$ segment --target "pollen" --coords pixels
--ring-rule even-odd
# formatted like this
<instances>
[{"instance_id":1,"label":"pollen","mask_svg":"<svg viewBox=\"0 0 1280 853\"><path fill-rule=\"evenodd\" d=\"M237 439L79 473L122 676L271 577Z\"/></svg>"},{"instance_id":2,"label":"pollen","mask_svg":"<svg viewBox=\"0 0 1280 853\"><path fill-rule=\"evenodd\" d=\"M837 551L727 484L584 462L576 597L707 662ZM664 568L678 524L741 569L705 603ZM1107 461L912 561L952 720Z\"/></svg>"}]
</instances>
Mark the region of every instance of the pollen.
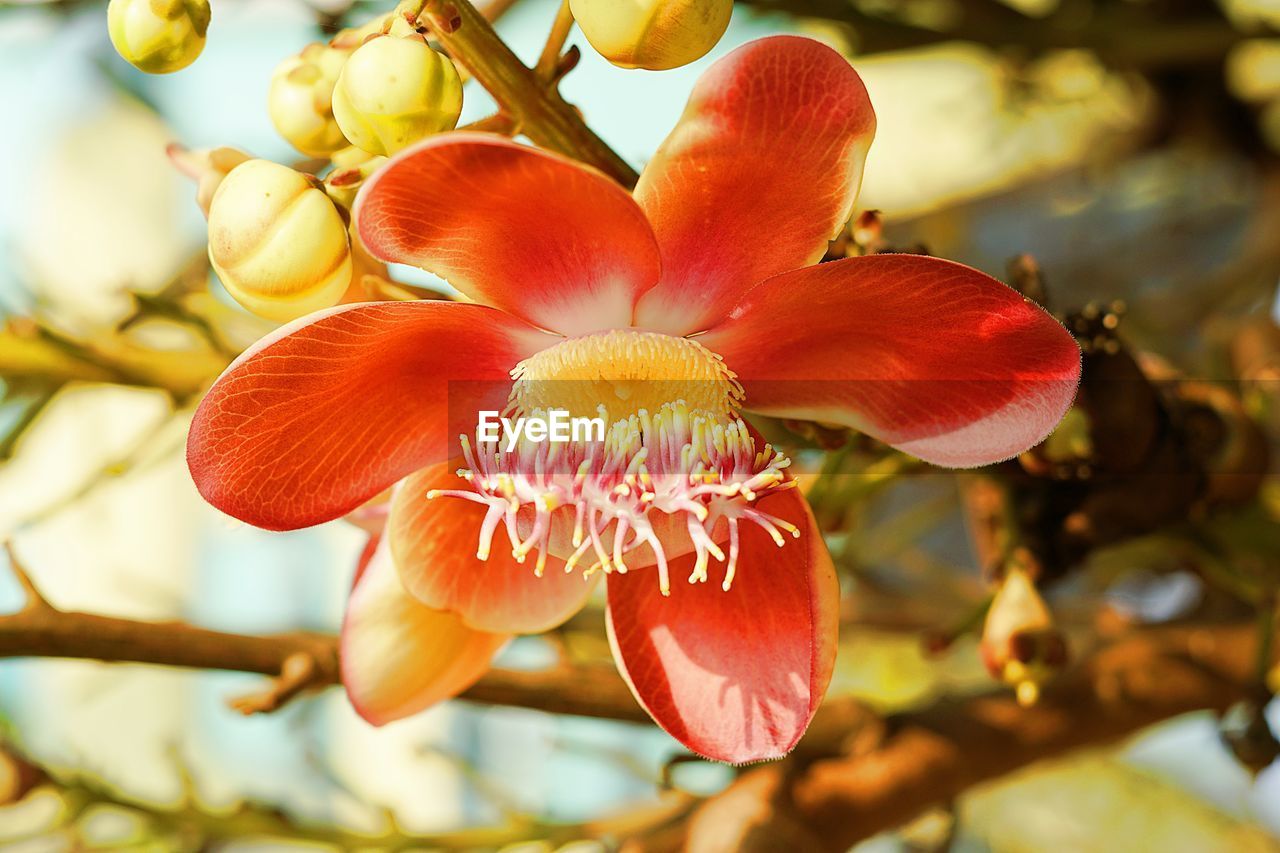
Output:
<instances>
[{"instance_id":1,"label":"pollen","mask_svg":"<svg viewBox=\"0 0 1280 853\"><path fill-rule=\"evenodd\" d=\"M693 409L683 401L661 405L653 414L644 408L612 425L601 440L558 443L522 441L507 453L495 443L462 439L466 467L457 472L470 488L429 491L428 498L462 498L488 508L479 530L477 557L487 559L500 525L518 563L536 553L534 574L543 575L554 531L572 525L571 544L563 553L567 573L582 567L586 576L598 571L625 573L643 545L653 550L644 565L656 565L661 594L671 594L669 548L696 555L689 583L707 582L711 559L723 563L722 589L727 592L733 583L740 550L740 525L756 524L780 547L801 532L789 522L761 510L756 504L762 497L796 486L785 474L791 460L767 443L759 445L742 419Z\"/></svg>"},{"instance_id":2,"label":"pollen","mask_svg":"<svg viewBox=\"0 0 1280 853\"><path fill-rule=\"evenodd\" d=\"M514 381L509 408L522 416L536 410L562 409L574 416L595 416L602 406L607 424L623 421L641 411L656 412L672 401L681 401L688 410L721 417L732 415L740 406L745 395L733 372L725 365L721 357L692 339L631 329L617 329L569 339L542 351L519 363L511 374Z\"/></svg>"}]
</instances>

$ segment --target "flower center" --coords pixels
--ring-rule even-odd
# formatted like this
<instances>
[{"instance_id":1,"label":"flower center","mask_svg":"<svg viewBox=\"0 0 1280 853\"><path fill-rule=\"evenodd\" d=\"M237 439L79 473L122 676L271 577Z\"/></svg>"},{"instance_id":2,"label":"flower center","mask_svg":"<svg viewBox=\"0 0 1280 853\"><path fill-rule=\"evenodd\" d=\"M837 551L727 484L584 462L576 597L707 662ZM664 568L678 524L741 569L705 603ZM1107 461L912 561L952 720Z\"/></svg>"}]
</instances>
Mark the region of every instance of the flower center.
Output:
<instances>
[{"instance_id":1,"label":"flower center","mask_svg":"<svg viewBox=\"0 0 1280 853\"><path fill-rule=\"evenodd\" d=\"M684 400L690 410L721 416L731 415L740 405L744 396L742 387L720 357L692 339L630 329L619 329L566 340L519 363L511 374L515 381L510 400L514 412L524 415L535 410L561 409L573 416L595 416L602 405L607 423L619 422L642 410L657 412L664 404Z\"/></svg>"},{"instance_id":2,"label":"flower center","mask_svg":"<svg viewBox=\"0 0 1280 853\"><path fill-rule=\"evenodd\" d=\"M743 421L690 410L683 402L663 405L653 416L645 409L613 424L601 440L561 443L521 441L511 452L502 452L500 444L462 442L467 467L457 472L472 489L432 490L427 498L450 496L478 502L489 509L480 528L477 557L487 559L498 524L503 524L517 562L536 550L535 574L542 575L558 520L566 524L572 518L571 550L564 567L570 573L590 551L595 557L585 574L599 570L627 572L626 555L647 543L652 548L662 594L670 595L668 553L677 531L666 521L681 519L687 540L681 553L694 552L696 561L688 582L707 582L709 557L725 563L722 589L730 590L738 561L741 521L749 521L763 528L780 548L785 543L782 530L797 538L801 534L795 525L752 506L760 497L795 486L783 473L791 461L767 443L760 449ZM722 520L727 531L727 554L713 536Z\"/></svg>"},{"instance_id":3,"label":"flower center","mask_svg":"<svg viewBox=\"0 0 1280 853\"><path fill-rule=\"evenodd\" d=\"M740 550L740 523L758 524L781 547L786 533L798 538L797 527L754 506L761 497L796 485L783 474L791 461L767 443L758 447L753 434L736 413L744 397L743 389L720 356L691 339L621 328L566 340L523 361L514 370L506 415L544 420L549 412L566 412L573 418L600 417L607 427L569 441L551 441L518 434L513 443L494 441L478 426L475 444L461 436L466 467L457 472L470 488L429 491L428 498L447 496L473 501L488 508L479 531L478 558L487 560L498 525L502 524L517 562L536 552L535 573L541 577L549 552L563 558L570 573L590 554L585 574L628 570L627 556L646 545L652 549L662 594L670 595L670 559L690 553L696 555L689 582L706 582L711 557L725 564L722 589L731 589Z\"/></svg>"}]
</instances>

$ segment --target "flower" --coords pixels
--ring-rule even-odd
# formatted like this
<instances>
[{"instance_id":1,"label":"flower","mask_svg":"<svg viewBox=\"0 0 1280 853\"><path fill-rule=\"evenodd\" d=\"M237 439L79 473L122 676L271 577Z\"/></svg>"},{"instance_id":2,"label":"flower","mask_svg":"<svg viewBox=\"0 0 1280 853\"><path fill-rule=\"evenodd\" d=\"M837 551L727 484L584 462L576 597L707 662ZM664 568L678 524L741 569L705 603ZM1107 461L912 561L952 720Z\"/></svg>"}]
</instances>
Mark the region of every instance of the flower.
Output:
<instances>
[{"instance_id":1,"label":"flower","mask_svg":"<svg viewBox=\"0 0 1280 853\"><path fill-rule=\"evenodd\" d=\"M570 8L580 28L592 46L610 62L621 67L666 70L686 65L702 57L714 47L726 30L732 13L732 0L630 0L622 4L614 0L571 0Z\"/></svg>"},{"instance_id":2,"label":"flower","mask_svg":"<svg viewBox=\"0 0 1280 853\"><path fill-rule=\"evenodd\" d=\"M479 304L422 301L341 306L303 319L253 346L217 381L195 415L188 446L189 465L201 494L224 511L261 527L289 530L343 516L394 484L382 553L402 582L356 583L344 635L346 688L360 714L383 723L440 696L403 649L423 645L421 607L451 615L479 649L501 635L548 630L580 609L592 589L571 568L607 578L608 632L619 669L654 720L693 751L723 761L744 762L785 755L803 734L830 680L836 648L838 585L831 561L806 502L787 476L787 460L739 418L739 409L847 424L939 465L972 466L1007 458L1042 440L1068 409L1079 377L1080 351L1053 317L993 278L958 264L926 257L879 255L814 265L853 208L876 121L863 83L844 58L814 40L784 35L751 42L718 61L698 82L682 120L654 156L633 194L571 160L491 135L459 132L433 138L394 157L361 188L354 211L356 233L375 256L431 269ZM607 440L556 445L524 443L504 455L455 439L476 429L476 412L509 404L517 413L604 411Z\"/></svg>"},{"instance_id":3,"label":"flower","mask_svg":"<svg viewBox=\"0 0 1280 853\"><path fill-rule=\"evenodd\" d=\"M172 73L190 65L202 52L211 15L208 0L111 0L107 12L109 38L120 56L142 71L154 74Z\"/></svg>"}]
</instances>

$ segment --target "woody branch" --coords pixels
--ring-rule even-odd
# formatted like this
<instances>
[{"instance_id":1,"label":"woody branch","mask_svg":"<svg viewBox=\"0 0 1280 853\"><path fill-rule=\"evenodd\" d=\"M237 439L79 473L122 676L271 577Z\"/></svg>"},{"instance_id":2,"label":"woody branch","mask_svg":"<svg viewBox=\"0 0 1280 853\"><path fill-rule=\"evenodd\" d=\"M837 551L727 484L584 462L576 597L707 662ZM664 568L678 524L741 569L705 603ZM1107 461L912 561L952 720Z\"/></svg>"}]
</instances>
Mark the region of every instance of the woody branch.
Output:
<instances>
[{"instance_id":1,"label":"woody branch","mask_svg":"<svg viewBox=\"0 0 1280 853\"><path fill-rule=\"evenodd\" d=\"M1049 690L1039 705L1027 710L1006 693L943 701L919 711L884 718L848 697L825 703L799 750L787 760L746 771L728 791L707 801L693 818L676 830L695 849L729 836L744 849L766 849L769 842L784 837L800 843L821 839L835 850L903 822L933 804L945 802L972 785L1075 748L1111 742L1166 718L1200 709L1222 710L1253 690L1257 633L1250 624L1143 629L1112 640ZM261 693L233 701L244 712L272 711L299 694L339 683L339 649L335 636L303 632L257 636L210 631L179 622L148 622L63 610L49 603L11 552L11 564L27 599L20 611L0 617L0 657L70 658L260 673L273 680ZM461 697L469 701L636 722L648 721L612 666L577 665L538 671L492 670ZM639 845L658 850L671 843L671 827Z\"/></svg>"}]
</instances>

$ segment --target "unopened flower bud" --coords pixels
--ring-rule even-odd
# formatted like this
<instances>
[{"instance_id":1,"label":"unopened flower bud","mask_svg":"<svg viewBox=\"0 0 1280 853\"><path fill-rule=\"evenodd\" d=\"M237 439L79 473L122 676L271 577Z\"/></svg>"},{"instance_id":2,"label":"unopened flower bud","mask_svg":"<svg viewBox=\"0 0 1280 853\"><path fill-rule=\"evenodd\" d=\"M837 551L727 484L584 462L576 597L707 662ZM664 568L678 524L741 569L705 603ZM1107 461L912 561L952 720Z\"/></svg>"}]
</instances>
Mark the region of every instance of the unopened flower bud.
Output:
<instances>
[{"instance_id":1,"label":"unopened flower bud","mask_svg":"<svg viewBox=\"0 0 1280 853\"><path fill-rule=\"evenodd\" d=\"M107 12L108 30L113 46L121 56L140 70L154 74L172 73L190 65L202 51L211 14L208 0L110 0Z\"/></svg>"},{"instance_id":2,"label":"unopened flower bud","mask_svg":"<svg viewBox=\"0 0 1280 853\"><path fill-rule=\"evenodd\" d=\"M980 646L982 657L991 675L1014 687L1020 704L1031 705L1038 699L1040 687L1065 665L1068 656L1065 640L1053 623L1052 616L1030 577L1024 568L1014 565L1009 567L988 611Z\"/></svg>"},{"instance_id":3,"label":"unopened flower bud","mask_svg":"<svg viewBox=\"0 0 1280 853\"><path fill-rule=\"evenodd\" d=\"M379 155L371 155L361 149L352 147L333 155L333 169L324 179L324 189L331 199L340 207L349 211L353 205L358 192L366 180L386 162L386 158ZM351 156L351 152L356 152L358 156Z\"/></svg>"},{"instance_id":4,"label":"unopened flower bud","mask_svg":"<svg viewBox=\"0 0 1280 853\"><path fill-rule=\"evenodd\" d=\"M431 134L451 129L456 125L462 107L462 82L451 60L429 46L418 36L402 38L383 36L373 38L355 51L344 66L333 95L333 111L344 134L354 145L371 153L389 156Z\"/></svg>"},{"instance_id":5,"label":"unopened flower bud","mask_svg":"<svg viewBox=\"0 0 1280 853\"><path fill-rule=\"evenodd\" d=\"M309 176L270 161L255 159L239 165L229 173L215 192L209 213L209 253L212 265L227 290L241 305L259 315L283 322L338 303L352 281L351 253L345 223L333 203Z\"/></svg>"},{"instance_id":6,"label":"unopened flower bud","mask_svg":"<svg viewBox=\"0 0 1280 853\"><path fill-rule=\"evenodd\" d=\"M570 0L570 8L583 33L594 48L612 63L621 67L666 70L689 64L707 54L721 38L729 23L733 5L732 0L630 0L624 3L613 0Z\"/></svg>"},{"instance_id":7,"label":"unopened flower bud","mask_svg":"<svg viewBox=\"0 0 1280 853\"><path fill-rule=\"evenodd\" d=\"M349 144L334 118L331 101L335 85L350 51L319 43L313 43L280 64L274 72L268 95L268 112L277 131L299 151L313 157L327 156Z\"/></svg>"},{"instance_id":8,"label":"unopened flower bud","mask_svg":"<svg viewBox=\"0 0 1280 853\"><path fill-rule=\"evenodd\" d=\"M172 144L166 149L170 159L178 169L197 182L197 203L207 217L213 196L221 182L232 169L246 161L252 159L251 155L234 148L222 147L212 149L192 150L177 144Z\"/></svg>"}]
</instances>

